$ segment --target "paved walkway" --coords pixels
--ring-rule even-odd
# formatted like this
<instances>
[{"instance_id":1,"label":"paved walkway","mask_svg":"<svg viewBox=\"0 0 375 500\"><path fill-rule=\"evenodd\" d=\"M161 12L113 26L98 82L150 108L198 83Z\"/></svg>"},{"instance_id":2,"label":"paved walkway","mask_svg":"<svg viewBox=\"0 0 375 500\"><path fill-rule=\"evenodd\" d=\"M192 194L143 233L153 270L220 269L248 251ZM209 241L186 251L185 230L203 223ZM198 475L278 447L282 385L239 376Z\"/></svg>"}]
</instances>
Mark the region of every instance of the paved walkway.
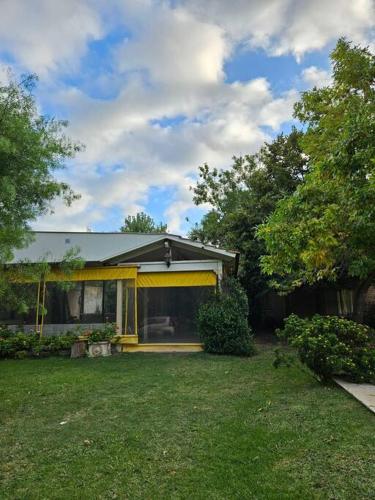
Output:
<instances>
[{"instance_id":1,"label":"paved walkway","mask_svg":"<svg viewBox=\"0 0 375 500\"><path fill-rule=\"evenodd\" d=\"M335 379L336 383L353 396L364 405L371 411L375 414L375 385L369 384L358 384L352 383L339 379Z\"/></svg>"}]
</instances>

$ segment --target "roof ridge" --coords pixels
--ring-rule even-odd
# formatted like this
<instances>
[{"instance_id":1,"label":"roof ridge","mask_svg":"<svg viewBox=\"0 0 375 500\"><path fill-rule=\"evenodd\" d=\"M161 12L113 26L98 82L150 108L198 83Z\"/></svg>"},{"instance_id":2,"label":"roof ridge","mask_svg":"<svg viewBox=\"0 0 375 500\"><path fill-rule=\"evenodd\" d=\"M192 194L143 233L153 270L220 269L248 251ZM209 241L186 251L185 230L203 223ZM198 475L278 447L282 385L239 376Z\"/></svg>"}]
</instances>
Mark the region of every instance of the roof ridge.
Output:
<instances>
[{"instance_id":1,"label":"roof ridge","mask_svg":"<svg viewBox=\"0 0 375 500\"><path fill-rule=\"evenodd\" d=\"M37 230L31 230L28 232L32 233L55 234L101 234L105 235L112 234L119 234L123 235L125 234L138 235L136 234L143 235L148 235L173 236L181 238L181 236L172 233L144 232L132 232L110 231L57 231Z\"/></svg>"}]
</instances>

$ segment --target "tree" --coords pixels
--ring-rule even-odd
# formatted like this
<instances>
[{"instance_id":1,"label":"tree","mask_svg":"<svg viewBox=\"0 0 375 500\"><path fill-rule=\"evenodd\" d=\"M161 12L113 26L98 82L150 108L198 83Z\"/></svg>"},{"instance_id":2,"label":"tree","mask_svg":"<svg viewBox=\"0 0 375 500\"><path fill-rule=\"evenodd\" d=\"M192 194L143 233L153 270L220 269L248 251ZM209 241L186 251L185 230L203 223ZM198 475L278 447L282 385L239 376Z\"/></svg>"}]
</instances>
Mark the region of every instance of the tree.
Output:
<instances>
[{"instance_id":1,"label":"tree","mask_svg":"<svg viewBox=\"0 0 375 500\"><path fill-rule=\"evenodd\" d=\"M30 223L50 209L50 202L60 195L69 204L77 197L66 183L57 181L52 174L63 168L65 159L73 157L80 149L79 145L71 142L63 133L63 129L67 126L66 122L39 115L32 91L35 87L36 79L35 75L28 75L19 83L12 81L8 84L0 87L0 191L1 195L0 212L0 260L2 264L12 259L12 250L24 246L30 237Z\"/></svg>"},{"instance_id":2,"label":"tree","mask_svg":"<svg viewBox=\"0 0 375 500\"><path fill-rule=\"evenodd\" d=\"M156 224L153 218L147 214L143 212L139 212L134 216L128 215L124 221L124 225L120 229L121 232L146 233L163 233L167 232L167 224L162 223Z\"/></svg>"},{"instance_id":3,"label":"tree","mask_svg":"<svg viewBox=\"0 0 375 500\"><path fill-rule=\"evenodd\" d=\"M306 131L301 140L301 146L310 159L311 171L292 195L280 201L275 211L266 223L260 227L258 234L266 247L266 255L262 257L262 268L265 274L272 277L275 286L288 291L305 283L314 284L324 280L336 282L355 278L358 293L375 277L375 159L375 57L368 49L352 45L341 38L331 55L333 66L333 82L330 86L305 92L295 107L295 115L305 127Z\"/></svg>"},{"instance_id":4,"label":"tree","mask_svg":"<svg viewBox=\"0 0 375 500\"><path fill-rule=\"evenodd\" d=\"M266 143L257 154L234 158L234 163L230 169L220 171L207 165L200 167L200 180L194 188L194 202L199 205L208 203L213 207L203 218L201 223L191 230L189 236L194 239L219 245L225 248L239 250L241 255L240 268L240 277L252 304L257 295L268 289L267 279L261 272L259 260L264 251L263 242L256 237L257 228L275 208L278 201L293 192L303 179L308 169L307 156L303 155L299 142L303 134L295 129L288 135L281 134L272 143ZM254 315L254 307L250 310Z\"/></svg>"},{"instance_id":5,"label":"tree","mask_svg":"<svg viewBox=\"0 0 375 500\"><path fill-rule=\"evenodd\" d=\"M0 295L2 302L15 299L9 277L9 268L5 264L13 259L13 250L27 245L31 238L30 223L50 210L50 202L60 195L68 204L78 197L67 184L56 180L53 174L64 167L64 161L80 150L81 146L70 141L64 134L66 122L40 115L32 92L36 83L36 76L28 75L19 84L11 79L10 83L0 86L0 280ZM29 273L32 266L26 266Z\"/></svg>"}]
</instances>

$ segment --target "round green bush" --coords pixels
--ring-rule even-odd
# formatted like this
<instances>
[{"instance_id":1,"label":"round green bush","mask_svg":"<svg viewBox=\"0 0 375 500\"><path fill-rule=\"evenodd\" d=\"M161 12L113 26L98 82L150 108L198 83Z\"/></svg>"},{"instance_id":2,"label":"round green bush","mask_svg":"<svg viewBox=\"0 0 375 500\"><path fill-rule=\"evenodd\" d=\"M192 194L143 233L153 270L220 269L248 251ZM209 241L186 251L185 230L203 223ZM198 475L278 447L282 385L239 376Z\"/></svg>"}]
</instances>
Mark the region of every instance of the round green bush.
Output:
<instances>
[{"instance_id":1,"label":"round green bush","mask_svg":"<svg viewBox=\"0 0 375 500\"><path fill-rule=\"evenodd\" d=\"M217 292L209 301L201 305L198 312L198 331L206 352L220 354L227 354L244 356L248 356L254 353L254 347L253 338L248 323L248 303L246 295L244 291L236 279L232 278L227 278L222 285L222 290Z\"/></svg>"},{"instance_id":2,"label":"round green bush","mask_svg":"<svg viewBox=\"0 0 375 500\"><path fill-rule=\"evenodd\" d=\"M370 327L340 317L315 315L310 319L303 319L293 314L283 321L285 321L284 329L276 331L279 337L287 340L290 345L296 348L300 360L313 371L320 380L324 382L331 380L335 376L343 376L355 382L375 382L375 332ZM280 363L280 356L276 361L276 365Z\"/></svg>"}]
</instances>

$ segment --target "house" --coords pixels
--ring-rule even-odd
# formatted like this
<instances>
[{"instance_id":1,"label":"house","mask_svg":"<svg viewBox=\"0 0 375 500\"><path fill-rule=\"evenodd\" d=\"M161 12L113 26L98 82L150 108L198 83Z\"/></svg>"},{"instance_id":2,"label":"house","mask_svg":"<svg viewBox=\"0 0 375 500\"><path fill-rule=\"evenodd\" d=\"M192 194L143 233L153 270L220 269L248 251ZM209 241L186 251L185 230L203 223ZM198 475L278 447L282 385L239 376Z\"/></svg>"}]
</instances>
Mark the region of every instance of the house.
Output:
<instances>
[{"instance_id":1,"label":"house","mask_svg":"<svg viewBox=\"0 0 375 500\"><path fill-rule=\"evenodd\" d=\"M44 336L59 333L80 325L87 329L98 327L107 322L116 322L121 339L119 343L121 351L201 350L195 321L198 308L214 291L223 274L235 269L238 262L238 254L169 234L67 232L34 232L33 240L28 247L16 251L11 265L16 265L26 260L33 263L43 260L50 264L52 271L35 285L36 304L46 307L46 315L41 317L35 309L25 316L2 315L1 322L10 325L21 325L25 329L42 329ZM85 262L84 268L74 271L72 275L65 275L58 268L67 252L76 248ZM70 282L69 286L64 288L57 284L63 281Z\"/></svg>"}]
</instances>

